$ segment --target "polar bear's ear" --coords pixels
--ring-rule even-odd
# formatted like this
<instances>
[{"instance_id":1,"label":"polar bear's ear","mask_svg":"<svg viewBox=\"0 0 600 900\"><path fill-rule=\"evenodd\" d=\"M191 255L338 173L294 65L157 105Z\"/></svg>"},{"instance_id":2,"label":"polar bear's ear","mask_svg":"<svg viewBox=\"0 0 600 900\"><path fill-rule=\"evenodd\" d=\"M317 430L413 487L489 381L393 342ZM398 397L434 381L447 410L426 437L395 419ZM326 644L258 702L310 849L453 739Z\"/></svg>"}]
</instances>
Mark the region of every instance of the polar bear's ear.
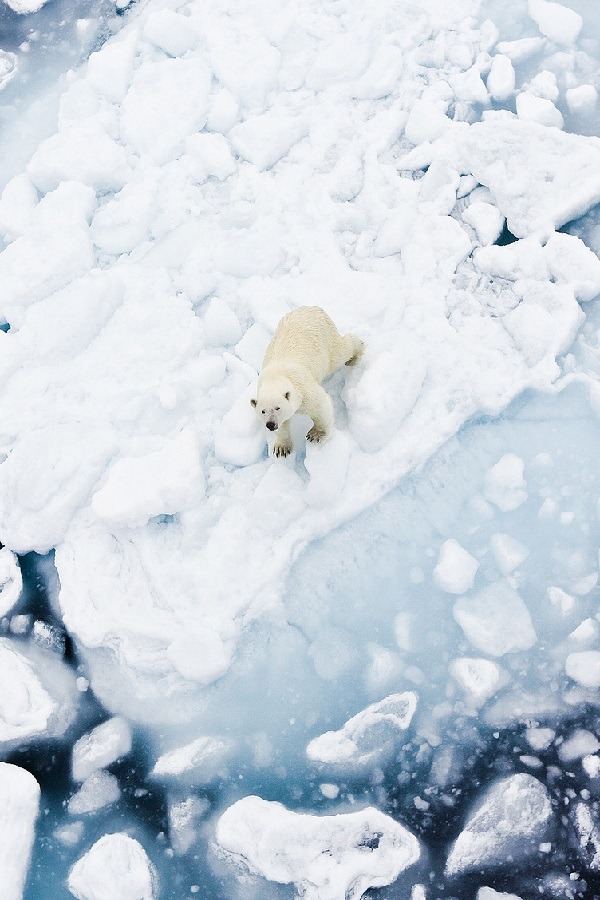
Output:
<instances>
[{"instance_id":1,"label":"polar bear's ear","mask_svg":"<svg viewBox=\"0 0 600 900\"><path fill-rule=\"evenodd\" d=\"M250 405L251 403L252 407L256 408L257 404L257 400L253 398L250 401Z\"/></svg>"},{"instance_id":2,"label":"polar bear's ear","mask_svg":"<svg viewBox=\"0 0 600 900\"><path fill-rule=\"evenodd\" d=\"M290 397L290 393L289 391L284 394L286 400L289 401Z\"/></svg>"}]
</instances>

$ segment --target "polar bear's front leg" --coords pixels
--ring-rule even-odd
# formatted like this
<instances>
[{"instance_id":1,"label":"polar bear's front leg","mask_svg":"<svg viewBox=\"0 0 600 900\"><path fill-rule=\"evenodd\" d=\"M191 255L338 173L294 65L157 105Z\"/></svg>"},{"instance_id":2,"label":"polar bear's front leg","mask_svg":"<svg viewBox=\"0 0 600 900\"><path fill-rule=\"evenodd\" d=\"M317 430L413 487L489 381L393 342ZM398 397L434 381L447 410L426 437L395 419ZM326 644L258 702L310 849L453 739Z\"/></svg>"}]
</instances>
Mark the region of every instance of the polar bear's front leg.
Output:
<instances>
[{"instance_id":1,"label":"polar bear's front leg","mask_svg":"<svg viewBox=\"0 0 600 900\"><path fill-rule=\"evenodd\" d=\"M309 415L313 422L313 426L307 434L307 440L314 442L318 442L326 440L330 436L333 425L333 404L328 394L320 385L316 384L309 396L304 399L301 409L301 411Z\"/></svg>"},{"instance_id":2,"label":"polar bear's front leg","mask_svg":"<svg viewBox=\"0 0 600 900\"><path fill-rule=\"evenodd\" d=\"M273 446L273 456L280 458L284 458L291 454L293 446L290 430L289 420L282 423L277 430L275 442Z\"/></svg>"}]
</instances>

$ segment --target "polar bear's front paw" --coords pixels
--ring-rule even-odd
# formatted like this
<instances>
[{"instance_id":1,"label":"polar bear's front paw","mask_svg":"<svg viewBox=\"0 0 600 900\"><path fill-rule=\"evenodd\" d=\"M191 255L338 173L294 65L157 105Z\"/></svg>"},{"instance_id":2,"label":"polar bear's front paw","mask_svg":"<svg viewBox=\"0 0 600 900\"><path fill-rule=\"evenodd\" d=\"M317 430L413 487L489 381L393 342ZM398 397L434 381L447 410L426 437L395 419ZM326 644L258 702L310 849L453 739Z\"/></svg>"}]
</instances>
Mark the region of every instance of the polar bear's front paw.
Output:
<instances>
[{"instance_id":1,"label":"polar bear's front paw","mask_svg":"<svg viewBox=\"0 0 600 900\"><path fill-rule=\"evenodd\" d=\"M291 442L285 442L283 443L276 443L273 447L273 455L278 458L284 458L291 454L293 449Z\"/></svg>"},{"instance_id":2,"label":"polar bear's front paw","mask_svg":"<svg viewBox=\"0 0 600 900\"><path fill-rule=\"evenodd\" d=\"M320 428L313 426L309 431L306 436L308 441L315 442L315 443L324 442L329 436L328 432Z\"/></svg>"}]
</instances>

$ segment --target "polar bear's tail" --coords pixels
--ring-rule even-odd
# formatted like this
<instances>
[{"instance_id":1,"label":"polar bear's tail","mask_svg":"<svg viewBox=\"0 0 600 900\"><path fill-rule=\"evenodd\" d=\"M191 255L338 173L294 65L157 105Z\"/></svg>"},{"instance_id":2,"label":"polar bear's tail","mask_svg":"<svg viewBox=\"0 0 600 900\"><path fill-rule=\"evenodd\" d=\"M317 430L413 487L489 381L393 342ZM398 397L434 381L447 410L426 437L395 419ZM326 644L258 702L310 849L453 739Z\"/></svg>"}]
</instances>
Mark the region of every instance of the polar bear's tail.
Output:
<instances>
[{"instance_id":1,"label":"polar bear's tail","mask_svg":"<svg viewBox=\"0 0 600 900\"><path fill-rule=\"evenodd\" d=\"M349 366L354 366L359 364L363 356L365 348L364 342L354 334L348 333L343 336L342 340L344 347L345 354L347 353L345 364Z\"/></svg>"}]
</instances>

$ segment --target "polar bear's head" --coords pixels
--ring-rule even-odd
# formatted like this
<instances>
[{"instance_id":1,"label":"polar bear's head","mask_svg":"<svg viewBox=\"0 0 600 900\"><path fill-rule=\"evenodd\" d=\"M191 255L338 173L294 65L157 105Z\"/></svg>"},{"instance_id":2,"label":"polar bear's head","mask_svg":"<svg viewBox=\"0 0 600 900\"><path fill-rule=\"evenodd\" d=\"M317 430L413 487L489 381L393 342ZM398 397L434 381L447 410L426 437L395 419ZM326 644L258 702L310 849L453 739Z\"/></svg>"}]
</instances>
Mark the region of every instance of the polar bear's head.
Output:
<instances>
[{"instance_id":1,"label":"polar bear's head","mask_svg":"<svg viewBox=\"0 0 600 900\"><path fill-rule=\"evenodd\" d=\"M300 394L289 379L283 376L265 378L259 382L258 394L257 398L250 401L268 430L275 431L297 411L301 402Z\"/></svg>"}]
</instances>

